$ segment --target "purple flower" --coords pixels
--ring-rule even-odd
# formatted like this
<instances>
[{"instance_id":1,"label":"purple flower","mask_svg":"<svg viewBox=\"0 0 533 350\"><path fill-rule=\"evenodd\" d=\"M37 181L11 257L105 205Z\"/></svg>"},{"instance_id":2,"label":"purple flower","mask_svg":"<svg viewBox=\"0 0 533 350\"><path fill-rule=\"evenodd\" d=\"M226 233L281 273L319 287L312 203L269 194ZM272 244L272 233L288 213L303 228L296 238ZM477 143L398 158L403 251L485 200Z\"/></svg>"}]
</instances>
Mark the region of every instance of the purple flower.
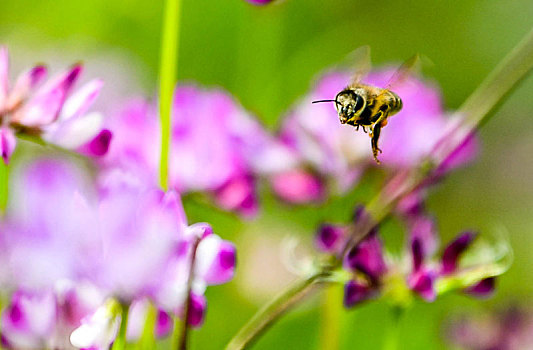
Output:
<instances>
[{"instance_id":1,"label":"purple flower","mask_svg":"<svg viewBox=\"0 0 533 350\"><path fill-rule=\"evenodd\" d=\"M0 258L6 262L8 274L5 278L11 287L35 291L55 290L60 282L68 281L76 286L80 283L89 283L98 289L103 296L113 297L126 305L148 297L158 302L157 306L168 312L178 313L185 303L191 261L194 254L193 302L190 309L192 326L200 326L206 310L206 301L203 295L207 286L225 283L233 278L236 262L236 246L216 235L207 223L188 225L178 193L136 187L125 179L125 183L111 181L97 192L94 185L76 166L61 161L48 159L35 162L15 171L11 203L7 214ZM105 336L96 343L107 342L113 333L109 329L115 322L107 311L97 312L89 317L73 339L92 339L94 329L100 329L106 325ZM76 301L70 301L57 308L58 312L70 315L69 309Z\"/></svg>"},{"instance_id":2,"label":"purple flower","mask_svg":"<svg viewBox=\"0 0 533 350\"><path fill-rule=\"evenodd\" d=\"M383 256L382 243L378 236L377 232L372 232L360 243L350 249L344 258L344 264L345 268L359 271L365 274L375 283L383 276L387 269Z\"/></svg>"},{"instance_id":3,"label":"purple flower","mask_svg":"<svg viewBox=\"0 0 533 350\"><path fill-rule=\"evenodd\" d=\"M334 97L350 80L350 72L329 72L318 81L314 90L288 114L280 130L280 139L297 154L299 159L299 170L310 168L324 179L328 179L334 183L338 191L345 192L355 184L367 168L374 165L369 137L361 131L357 132L352 126L341 125L335 107L329 104L311 104L311 101ZM433 150L437 141L448 133L455 123L445 117L440 95L436 87L415 77L411 77L394 87L394 91L403 99L403 108L398 114L391 117L387 125L381 132L380 147L383 151L380 157L384 168L404 169L417 165L421 159ZM386 69L370 73L363 81L376 86L385 86L394 70ZM458 152L450 162L455 166L470 160L476 151L471 141L467 147ZM283 198L284 194L283 188L274 188ZM292 192L291 197L296 197Z\"/></svg>"},{"instance_id":4,"label":"purple flower","mask_svg":"<svg viewBox=\"0 0 533 350\"><path fill-rule=\"evenodd\" d=\"M218 205L225 209L236 211L246 216L252 215L258 210L255 189L257 175L277 172L289 168L294 160L293 155L272 137L253 119L226 93L218 90L204 90L191 86L181 86L176 89L174 101L174 112L172 128L172 150L169 160L169 186L180 193L207 192L213 195ZM104 163L107 169L119 168L138 174L152 183L156 182L159 157L159 120L154 106L139 101L133 101L113 117L108 119L108 126L114 133L113 145Z\"/></svg>"},{"instance_id":5,"label":"purple flower","mask_svg":"<svg viewBox=\"0 0 533 350\"><path fill-rule=\"evenodd\" d=\"M350 308L372 297L376 292L370 287L360 282L354 281L356 280L351 280L345 284L344 291L344 299L343 303L346 308Z\"/></svg>"},{"instance_id":6,"label":"purple flower","mask_svg":"<svg viewBox=\"0 0 533 350\"><path fill-rule=\"evenodd\" d=\"M134 302L130 307L128 320L127 337L128 341L135 341L141 338L144 329L149 306L149 301L145 299ZM154 333L158 338L163 338L167 336L171 333L173 325L173 321L167 312L161 309L156 309L156 315Z\"/></svg>"},{"instance_id":7,"label":"purple flower","mask_svg":"<svg viewBox=\"0 0 533 350\"><path fill-rule=\"evenodd\" d=\"M90 285L82 284L76 286L66 281L58 282L54 291L35 291L31 292L19 290L12 295L10 303L2 315L2 335L11 348L70 348L69 336L72 331L81 325L83 319L94 312L103 300L101 294Z\"/></svg>"},{"instance_id":8,"label":"purple flower","mask_svg":"<svg viewBox=\"0 0 533 350\"><path fill-rule=\"evenodd\" d=\"M82 71L82 65L75 65L67 71L57 76L36 90L37 86L44 80L47 70L44 66L37 66L21 74L11 88L9 82L9 61L7 48L0 46L0 114L3 126L0 130L0 146L4 162L7 164L16 144L15 134L19 133L42 137L46 141L93 156L98 156L106 153L111 138L109 132L102 134L103 116L97 113L87 113L89 109L101 90L103 83L98 79L89 82L71 96L69 96ZM92 144L101 144L97 152L93 152Z\"/></svg>"},{"instance_id":9,"label":"purple flower","mask_svg":"<svg viewBox=\"0 0 533 350\"><path fill-rule=\"evenodd\" d=\"M531 310L523 307L513 306L507 309L494 312L483 312L475 316L469 315L455 316L448 322L447 331L447 341L462 349L479 350L517 350L530 348L533 341L533 318Z\"/></svg>"},{"instance_id":10,"label":"purple flower","mask_svg":"<svg viewBox=\"0 0 533 350\"><path fill-rule=\"evenodd\" d=\"M17 292L12 296L11 303L3 313L2 318L2 334L5 338L10 346L17 348L47 348L56 324L56 303L53 293L31 293Z\"/></svg>"},{"instance_id":11,"label":"purple flower","mask_svg":"<svg viewBox=\"0 0 533 350\"><path fill-rule=\"evenodd\" d=\"M389 295L394 297L396 288L400 296L408 289L428 302L434 301L439 294L455 289L463 289L466 293L480 297L490 296L494 289L496 276L505 270L504 263L490 262L484 257L481 263L471 262L465 266L460 266L459 259L469 247L475 236L472 232L462 233L444 249L442 259L434 256L438 246L438 236L434 220L426 215L422 208L416 215L413 211L407 216L400 217L406 221L408 243L402 256L396 258L386 252L376 227L362 240L350 247L356 240L349 235L361 233L359 229L368 226L369 216L363 207L358 207L355 213L353 225L322 225L317 232L315 243L318 249L332 256L338 264L342 263L343 272L338 274L339 282L345 283L344 306L350 307L379 294L382 289ZM403 296L401 302L406 302Z\"/></svg>"}]
</instances>

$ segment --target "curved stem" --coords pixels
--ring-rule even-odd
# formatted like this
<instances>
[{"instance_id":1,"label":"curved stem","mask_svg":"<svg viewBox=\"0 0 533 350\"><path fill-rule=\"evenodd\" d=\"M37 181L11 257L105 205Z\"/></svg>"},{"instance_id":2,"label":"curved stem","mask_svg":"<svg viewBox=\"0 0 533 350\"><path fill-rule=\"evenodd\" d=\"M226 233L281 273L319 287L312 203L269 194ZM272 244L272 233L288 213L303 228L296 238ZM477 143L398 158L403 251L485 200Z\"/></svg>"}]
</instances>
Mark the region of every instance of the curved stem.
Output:
<instances>
[{"instance_id":1,"label":"curved stem","mask_svg":"<svg viewBox=\"0 0 533 350\"><path fill-rule=\"evenodd\" d=\"M270 302L261 308L240 330L233 338L226 347L226 350L234 350L245 349L252 345L267 329L285 313L305 297L312 288L319 280L327 275L327 273L320 271L306 278L299 279L293 283L285 290Z\"/></svg>"},{"instance_id":2,"label":"curved stem","mask_svg":"<svg viewBox=\"0 0 533 350\"><path fill-rule=\"evenodd\" d=\"M197 249L200 242L200 238L196 238L193 243L191 255L191 259L189 268L186 295L186 300L184 305L183 316L183 320L181 323L181 331L178 333L180 337L178 342L176 344L175 349L183 350L187 350L188 339L189 321L192 298L191 294L194 277L195 265Z\"/></svg>"},{"instance_id":3,"label":"curved stem","mask_svg":"<svg viewBox=\"0 0 533 350\"><path fill-rule=\"evenodd\" d=\"M121 322L119 332L113 344L112 349L113 350L124 350L126 346L126 334L128 321L129 309L129 305L120 304L121 312Z\"/></svg>"},{"instance_id":4,"label":"curved stem","mask_svg":"<svg viewBox=\"0 0 533 350\"><path fill-rule=\"evenodd\" d=\"M342 305L342 288L339 288L339 285L331 285L326 287L323 294L322 309L320 340L320 349L327 350L334 349L338 349L340 344L341 319Z\"/></svg>"},{"instance_id":5,"label":"curved stem","mask_svg":"<svg viewBox=\"0 0 533 350\"><path fill-rule=\"evenodd\" d=\"M180 0L166 0L164 8L164 17L162 30L160 68L160 98L159 107L161 126L161 139L160 170L159 177L160 185L164 190L168 190L168 160L171 141L171 117L173 93L177 75L179 33L180 5Z\"/></svg>"},{"instance_id":6,"label":"curved stem","mask_svg":"<svg viewBox=\"0 0 533 350\"><path fill-rule=\"evenodd\" d=\"M155 342L156 344L155 335L155 328L158 314L158 310L156 306L151 302L148 305L147 309L145 322L142 333L137 345L137 349L142 350L149 350L155 348Z\"/></svg>"}]
</instances>

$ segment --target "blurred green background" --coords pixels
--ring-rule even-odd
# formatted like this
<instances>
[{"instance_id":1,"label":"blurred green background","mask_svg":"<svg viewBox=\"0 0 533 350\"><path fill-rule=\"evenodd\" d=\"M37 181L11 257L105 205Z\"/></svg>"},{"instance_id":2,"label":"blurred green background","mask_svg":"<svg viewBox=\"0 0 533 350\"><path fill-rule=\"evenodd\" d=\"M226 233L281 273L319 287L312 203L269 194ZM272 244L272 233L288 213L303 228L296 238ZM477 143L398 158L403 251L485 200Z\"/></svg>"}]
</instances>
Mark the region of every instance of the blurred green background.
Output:
<instances>
[{"instance_id":1,"label":"blurred green background","mask_svg":"<svg viewBox=\"0 0 533 350\"><path fill-rule=\"evenodd\" d=\"M183 0L178 79L209 86L222 86L273 130L288 108L310 89L317 73L343 60L349 52L362 45L371 45L374 65L401 61L417 52L427 56L434 64L423 73L440 84L446 108L456 109L496 64L530 29L533 16L533 2L529 0L429 1L313 0L287 0L263 7L255 7L242 0ZM432 304L417 302L401 322L401 349L431 349L448 348L442 326L450 315L506 306L513 303L531 304L533 293L533 162L533 129L531 116L533 108L533 79L527 78L479 134L484 148L475 163L452 174L430 195L429 208L436 215L444 243L462 229L474 228L490 235L503 229L508 232L516 256L511 269L500 279L496 296L488 301L480 301L457 295L444 296ZM63 67L74 61L84 60L91 77L100 76L108 83L100 102L104 111L136 93L152 97L156 94L162 1L118 0L73 1L69 0L2 0L0 4L0 41L9 46L13 63L17 69L34 62L49 62L54 67ZM335 198L325 205L294 208L281 205L264 190L262 214L252 222L243 223L236 217L192 200L185 202L190 221L209 221L221 236L236 242L239 250L239 268L234 282L208 289L209 308L205 326L193 334L192 349L221 349L243 323L290 278L279 261L279 244L287 234L298 235L304 244L309 244L316 223L325 220L347 220L356 201L366 202L379 187L379 182L365 178L361 186L344 198ZM321 330L319 295L303 305L282 320L256 345L255 349L318 349ZM384 330L392 320L386 304L370 303L360 308L340 313L341 325L341 349L372 349L382 347ZM383 230L386 241L398 242L399 229L391 223Z\"/></svg>"}]
</instances>

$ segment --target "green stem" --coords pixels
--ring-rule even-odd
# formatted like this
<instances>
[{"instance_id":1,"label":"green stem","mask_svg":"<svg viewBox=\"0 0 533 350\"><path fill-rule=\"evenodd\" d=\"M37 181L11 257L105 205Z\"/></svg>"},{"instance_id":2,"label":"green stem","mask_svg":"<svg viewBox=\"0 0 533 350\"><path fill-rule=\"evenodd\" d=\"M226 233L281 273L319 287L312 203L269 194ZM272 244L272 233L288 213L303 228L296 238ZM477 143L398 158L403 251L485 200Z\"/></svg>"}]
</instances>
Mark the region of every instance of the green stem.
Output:
<instances>
[{"instance_id":1,"label":"green stem","mask_svg":"<svg viewBox=\"0 0 533 350\"><path fill-rule=\"evenodd\" d=\"M8 199L9 177L9 169L8 165L2 163L1 165L0 163L0 210L2 214L4 213L7 206Z\"/></svg>"},{"instance_id":2,"label":"green stem","mask_svg":"<svg viewBox=\"0 0 533 350\"><path fill-rule=\"evenodd\" d=\"M235 350L246 349L253 345L258 338L275 322L285 313L298 303L322 278L328 275L323 272L318 272L306 278L299 279L293 283L285 290L270 302L264 306L248 321L232 339L226 347L226 350Z\"/></svg>"},{"instance_id":3,"label":"green stem","mask_svg":"<svg viewBox=\"0 0 533 350\"><path fill-rule=\"evenodd\" d=\"M338 349L340 344L340 336L342 304L342 294L343 292L339 285L331 284L333 285L328 286L323 294L322 313L321 321L322 323L321 330L320 349L327 350L334 349Z\"/></svg>"},{"instance_id":4,"label":"green stem","mask_svg":"<svg viewBox=\"0 0 533 350\"><path fill-rule=\"evenodd\" d=\"M112 349L113 350L124 350L126 347L126 334L128 321L129 309L129 305L120 304L121 312L121 322L119 332L113 344Z\"/></svg>"},{"instance_id":5,"label":"green stem","mask_svg":"<svg viewBox=\"0 0 533 350\"><path fill-rule=\"evenodd\" d=\"M177 75L178 54L179 38L180 0L165 0L164 13L164 17L162 29L160 71L160 102L159 107L161 126L161 142L160 165L159 181L161 186L164 190L168 190L168 164L169 152L171 141L171 119L173 94Z\"/></svg>"},{"instance_id":6,"label":"green stem","mask_svg":"<svg viewBox=\"0 0 533 350\"><path fill-rule=\"evenodd\" d=\"M174 335L179 334L179 340L173 348L181 350L186 350L188 342L189 319L192 300L192 288L194 280L195 265L196 259L196 255L198 246L201 240L200 238L196 238L193 243L187 283L186 298L183 311L183 322L181 322L181 331Z\"/></svg>"},{"instance_id":7,"label":"green stem","mask_svg":"<svg viewBox=\"0 0 533 350\"><path fill-rule=\"evenodd\" d=\"M140 350L150 350L155 348L155 326L157 318L158 311L156 307L150 301L146 314L146 318L141 337L139 340L137 348Z\"/></svg>"},{"instance_id":8,"label":"green stem","mask_svg":"<svg viewBox=\"0 0 533 350\"><path fill-rule=\"evenodd\" d=\"M403 315L404 311L401 307L392 307L392 319L390 323L385 336L385 340L383 346L383 350L395 350L399 349L399 342L401 333L400 332L400 327L401 319Z\"/></svg>"},{"instance_id":9,"label":"green stem","mask_svg":"<svg viewBox=\"0 0 533 350\"><path fill-rule=\"evenodd\" d=\"M423 160L417 169L401 172L395 176L371 202L366 208L371 220L363 220L363 225L352 225L351 230L352 238L345 251L365 238L371 230L388 216L398 201L413 190L429 177L432 173L457 147L463 143L470 134L489 120L491 112L512 90L533 68L533 31L531 31L502 61L494 70L480 85L465 102L456 113L462 117L465 126L452 141L444 144L437 157L433 155L428 159ZM258 311L230 342L226 350L244 349L250 345L285 312L299 301L322 274L332 270L329 265L310 278L297 281L294 285L290 286L271 302ZM343 263L338 259L337 266Z\"/></svg>"}]
</instances>

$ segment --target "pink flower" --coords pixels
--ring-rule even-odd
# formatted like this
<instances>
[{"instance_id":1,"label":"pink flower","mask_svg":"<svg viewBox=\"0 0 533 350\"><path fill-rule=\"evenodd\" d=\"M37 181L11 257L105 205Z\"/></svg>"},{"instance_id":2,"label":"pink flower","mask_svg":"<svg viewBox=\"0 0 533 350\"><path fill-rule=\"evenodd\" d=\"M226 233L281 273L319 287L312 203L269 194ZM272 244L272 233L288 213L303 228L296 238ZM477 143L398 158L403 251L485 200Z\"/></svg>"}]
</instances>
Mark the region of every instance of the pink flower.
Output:
<instances>
[{"instance_id":1,"label":"pink flower","mask_svg":"<svg viewBox=\"0 0 533 350\"><path fill-rule=\"evenodd\" d=\"M90 107L98 95L103 83L97 79L89 82L71 96L69 96L82 71L82 66L78 64L49 81L40 88L36 89L46 76L47 70L44 66L39 65L21 74L12 87L9 82L9 61L7 48L0 46L0 149L6 165L16 145L15 134L27 134L40 137L49 142L93 156L103 155L107 150L111 137L109 131L102 130L103 116L97 113L87 113Z\"/></svg>"},{"instance_id":2,"label":"pink flower","mask_svg":"<svg viewBox=\"0 0 533 350\"><path fill-rule=\"evenodd\" d=\"M176 89L174 101L174 113L172 121L172 142L169 163L169 186L180 193L207 192L213 196L218 205L227 210L234 210L246 216L253 215L257 210L257 204L255 184L258 175L278 172L282 169L288 169L294 162L294 156L262 128L260 124L256 121L225 92L218 90L205 90L192 86L181 86ZM110 172L119 168L128 172L133 172L155 184L158 172L160 147L159 120L155 106L141 101L133 101L128 104L113 117L107 120L107 126L113 131L114 139L110 152L103 163Z\"/></svg>"},{"instance_id":3,"label":"pink flower","mask_svg":"<svg viewBox=\"0 0 533 350\"><path fill-rule=\"evenodd\" d=\"M354 127L347 125L341 125L334 104L310 104L314 100L332 98L348 84L351 75L347 72L331 72L324 75L317 83L313 91L307 96L289 113L280 130L280 137L299 157L299 171L310 169L322 178L327 179L334 184L337 191L345 192L354 186L367 168L375 165L372 155L369 137L362 130L356 131ZM403 109L396 115L389 118L387 126L381 131L380 146L383 152L379 157L385 169L404 169L417 165L423 157L433 150L438 140L446 135L455 123L445 116L440 95L436 87L415 77L409 78L391 89L400 96L403 102ZM394 70L386 69L370 73L363 81L379 87L385 87ZM456 166L469 161L476 152L475 144L471 143L455 156L459 161L451 162ZM305 186L292 186L288 197L284 188L277 180L273 189L283 198L305 198L304 194L296 197L293 189L300 187L306 192Z\"/></svg>"},{"instance_id":4,"label":"pink flower","mask_svg":"<svg viewBox=\"0 0 533 350\"><path fill-rule=\"evenodd\" d=\"M69 339L71 332L81 325L83 319L94 312L103 300L100 293L91 286L84 284L76 286L67 281L58 282L54 290L28 291L19 290L12 295L10 303L2 315L2 335L9 348L17 348L34 349L47 348L68 349L72 348Z\"/></svg>"}]
</instances>

